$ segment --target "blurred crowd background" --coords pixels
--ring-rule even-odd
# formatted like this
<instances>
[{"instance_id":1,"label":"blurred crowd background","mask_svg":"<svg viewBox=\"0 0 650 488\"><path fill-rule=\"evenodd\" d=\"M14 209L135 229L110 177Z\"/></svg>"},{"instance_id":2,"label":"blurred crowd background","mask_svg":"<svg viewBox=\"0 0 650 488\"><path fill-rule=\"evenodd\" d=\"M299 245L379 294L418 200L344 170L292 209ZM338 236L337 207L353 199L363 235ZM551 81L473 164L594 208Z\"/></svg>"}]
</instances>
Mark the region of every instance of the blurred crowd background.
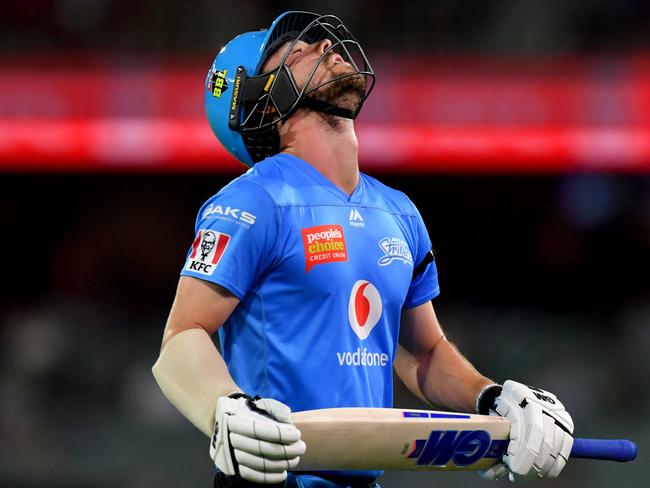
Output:
<instances>
[{"instance_id":1,"label":"blurred crowd background","mask_svg":"<svg viewBox=\"0 0 650 488\"><path fill-rule=\"evenodd\" d=\"M266 26L283 10L299 9L338 14L361 42L377 72L377 85L358 121L362 169L410 195L422 212L436 250L442 293L433 303L449 336L481 371L499 381L514 378L555 391L573 415L579 437L631 438L639 444L641 458L628 465L577 460L551 486L642 487L650 446L650 289L648 280L650 240L650 3L644 0L549 0L368 1L217 1L33 0L0 4L0 199L4 279L0 299L0 485L10 487L186 487L211 486L212 470L207 440L165 401L150 374L185 253L192 241L195 214L203 202L243 169L220 149L202 115L203 78L215 54L236 33ZM384 487L486 487L475 473L386 473ZM398 383L395 406L423 407Z\"/></svg>"}]
</instances>

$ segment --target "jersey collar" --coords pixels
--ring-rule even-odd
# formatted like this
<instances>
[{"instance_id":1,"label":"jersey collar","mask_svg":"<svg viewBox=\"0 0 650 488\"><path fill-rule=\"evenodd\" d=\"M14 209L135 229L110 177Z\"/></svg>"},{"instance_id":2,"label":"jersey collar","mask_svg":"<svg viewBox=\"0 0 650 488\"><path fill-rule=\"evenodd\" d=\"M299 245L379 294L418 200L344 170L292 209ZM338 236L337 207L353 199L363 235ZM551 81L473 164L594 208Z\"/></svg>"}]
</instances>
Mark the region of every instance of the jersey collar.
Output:
<instances>
[{"instance_id":1,"label":"jersey collar","mask_svg":"<svg viewBox=\"0 0 650 488\"><path fill-rule=\"evenodd\" d=\"M360 173L359 183L351 195L348 195L327 178L314 167L310 164L302 159L294 155L286 153L279 153L277 156L281 157L287 162L307 174L320 185L340 199L347 203L354 204L359 204L363 201L364 193L364 181L363 174Z\"/></svg>"}]
</instances>

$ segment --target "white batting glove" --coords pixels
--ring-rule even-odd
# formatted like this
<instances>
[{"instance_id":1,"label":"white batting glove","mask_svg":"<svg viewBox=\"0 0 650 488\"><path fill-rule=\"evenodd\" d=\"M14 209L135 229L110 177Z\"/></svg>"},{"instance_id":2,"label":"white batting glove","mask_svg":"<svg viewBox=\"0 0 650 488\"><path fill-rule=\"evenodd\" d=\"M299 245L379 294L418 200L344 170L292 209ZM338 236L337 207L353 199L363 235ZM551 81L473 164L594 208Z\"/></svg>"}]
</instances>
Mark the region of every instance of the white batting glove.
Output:
<instances>
[{"instance_id":1,"label":"white batting glove","mask_svg":"<svg viewBox=\"0 0 650 488\"><path fill-rule=\"evenodd\" d=\"M482 478L495 480L500 478L507 473L511 481L515 481L515 475L525 476L533 472L540 477L554 478L558 476L566 464L573 444L573 433L574 425L571 417L554 394L534 387L530 387L508 379L504 384L500 396L495 400L494 408L490 409L490 414L506 417L511 422L510 439L506 453L503 458L504 464L498 463L483 473Z\"/></svg>"},{"instance_id":2,"label":"white batting glove","mask_svg":"<svg viewBox=\"0 0 650 488\"><path fill-rule=\"evenodd\" d=\"M281 402L267 398L251 397L242 393L237 393L224 397L220 397L217 403L215 418L215 427L210 446L210 455L219 470L229 476L239 476L254 483L273 484L282 483L287 477L287 471L295 468L306 448L299 430L292 422L290 408Z\"/></svg>"}]
</instances>

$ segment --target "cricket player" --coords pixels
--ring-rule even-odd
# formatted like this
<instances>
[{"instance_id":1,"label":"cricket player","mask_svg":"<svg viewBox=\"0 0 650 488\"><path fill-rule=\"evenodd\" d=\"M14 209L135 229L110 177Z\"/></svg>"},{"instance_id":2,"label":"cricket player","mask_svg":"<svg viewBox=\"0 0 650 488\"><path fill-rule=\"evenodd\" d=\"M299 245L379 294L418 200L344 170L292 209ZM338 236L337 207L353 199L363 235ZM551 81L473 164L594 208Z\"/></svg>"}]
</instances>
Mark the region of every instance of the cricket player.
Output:
<instances>
[{"instance_id":1,"label":"cricket player","mask_svg":"<svg viewBox=\"0 0 650 488\"><path fill-rule=\"evenodd\" d=\"M573 421L558 399L551 393L510 380L500 385L480 374L445 337L431 303L439 293L437 270L428 234L418 210L407 196L360 172L354 121L374 84L374 73L360 44L336 16L289 11L279 16L268 28L239 35L220 50L206 78L205 95L208 119L220 143L250 169L207 201L197 214L195 239L188 252L164 334L161 354L152 370L163 392L184 416L211 439L209 451L217 469L215 487L274 485L290 487L377 487L378 471L300 473L299 458L308 449L290 418L291 411L338 407L393 407L392 367L413 393L430 404L450 410L505 416L512 422L511 440L503 461L482 474L488 479L533 473L541 477L558 477L572 448ZM214 346L211 335L219 334L221 353Z\"/></svg>"}]
</instances>

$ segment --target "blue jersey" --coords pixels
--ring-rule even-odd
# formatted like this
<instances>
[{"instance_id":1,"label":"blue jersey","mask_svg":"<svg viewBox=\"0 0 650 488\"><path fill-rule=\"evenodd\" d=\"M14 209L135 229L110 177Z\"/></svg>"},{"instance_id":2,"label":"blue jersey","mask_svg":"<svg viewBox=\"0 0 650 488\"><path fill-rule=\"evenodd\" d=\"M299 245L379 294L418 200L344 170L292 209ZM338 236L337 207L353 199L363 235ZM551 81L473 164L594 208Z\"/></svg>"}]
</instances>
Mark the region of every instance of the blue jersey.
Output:
<instances>
[{"instance_id":1,"label":"blue jersey","mask_svg":"<svg viewBox=\"0 0 650 488\"><path fill-rule=\"evenodd\" d=\"M403 194L364 174L352 195L347 195L306 162L289 154L278 154L259 163L226 186L201 208L196 223L196 236L181 274L216 283L236 295L241 301L219 332L222 354L235 381L247 393L274 398L289 405L293 411L338 407L392 407L392 365L398 342L401 311L433 299L439 292L435 262L428 263L414 278L414 271L431 250L431 243L420 215L411 201Z\"/></svg>"}]
</instances>

